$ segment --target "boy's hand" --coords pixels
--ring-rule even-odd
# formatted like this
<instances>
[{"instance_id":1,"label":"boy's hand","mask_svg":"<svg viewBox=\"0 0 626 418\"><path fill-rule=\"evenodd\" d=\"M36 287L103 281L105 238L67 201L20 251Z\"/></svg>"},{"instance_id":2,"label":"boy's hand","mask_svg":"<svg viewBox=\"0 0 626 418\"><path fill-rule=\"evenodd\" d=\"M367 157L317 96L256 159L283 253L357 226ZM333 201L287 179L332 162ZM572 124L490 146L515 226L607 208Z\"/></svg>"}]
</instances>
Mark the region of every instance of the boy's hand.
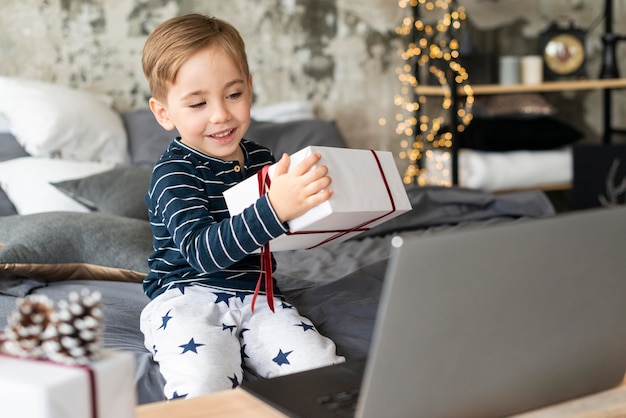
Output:
<instances>
[{"instance_id":1,"label":"boy's hand","mask_svg":"<svg viewBox=\"0 0 626 418\"><path fill-rule=\"evenodd\" d=\"M320 165L310 170L321 158L321 154L315 153L306 158L295 166L292 171L288 172L290 157L285 153L276 164L268 193L268 198L278 217L281 222L286 222L303 214L310 209L328 200L332 194L332 190L328 188L331 182L331 178L327 176L328 170L326 166Z\"/></svg>"}]
</instances>

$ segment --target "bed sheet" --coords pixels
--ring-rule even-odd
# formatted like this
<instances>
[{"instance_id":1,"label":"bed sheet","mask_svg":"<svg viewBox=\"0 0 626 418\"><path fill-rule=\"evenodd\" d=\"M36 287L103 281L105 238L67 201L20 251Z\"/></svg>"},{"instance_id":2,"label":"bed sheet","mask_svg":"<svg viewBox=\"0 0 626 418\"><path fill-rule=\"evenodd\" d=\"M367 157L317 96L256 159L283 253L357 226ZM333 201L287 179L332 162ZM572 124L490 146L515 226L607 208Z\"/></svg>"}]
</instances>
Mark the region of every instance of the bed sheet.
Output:
<instances>
[{"instance_id":1,"label":"bed sheet","mask_svg":"<svg viewBox=\"0 0 626 418\"><path fill-rule=\"evenodd\" d=\"M427 237L434 234L471 228L482 228L505 222L524 221L530 218L553 215L554 211L547 198L540 192L494 195L476 191L453 188L416 188L408 191L414 209L349 241L320 248L276 253L277 269L274 275L285 297L316 325L319 331L335 341L339 353L350 359L358 359L367 356L389 254L391 237L395 234ZM138 403L145 403L163 400L162 388L163 382L156 365L143 345L143 338L139 329L139 316L148 299L143 293L141 284L98 280L47 281L18 277L0 277L0 330L6 325L6 317L15 307L16 298L31 294L44 294L56 300L65 299L70 292L85 288L101 292L105 322L103 340L105 347L130 351L135 355L137 393ZM244 378L251 379L257 378L250 373Z\"/></svg>"}]
</instances>

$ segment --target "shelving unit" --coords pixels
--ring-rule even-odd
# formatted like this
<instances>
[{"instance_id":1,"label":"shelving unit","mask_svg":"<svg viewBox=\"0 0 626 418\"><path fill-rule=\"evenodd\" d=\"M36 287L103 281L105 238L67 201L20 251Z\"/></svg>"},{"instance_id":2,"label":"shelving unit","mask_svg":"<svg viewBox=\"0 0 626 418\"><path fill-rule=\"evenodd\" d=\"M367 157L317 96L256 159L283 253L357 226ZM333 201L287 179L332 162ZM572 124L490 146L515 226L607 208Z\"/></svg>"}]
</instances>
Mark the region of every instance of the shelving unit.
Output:
<instances>
[{"instance_id":1,"label":"shelving unit","mask_svg":"<svg viewBox=\"0 0 626 418\"><path fill-rule=\"evenodd\" d=\"M614 79L591 79L552 81L532 85L522 84L507 85L493 84L483 84L471 85L471 91L474 96L520 93L534 93L557 92L591 90L603 90L605 95L603 122L603 143L610 144L613 133L626 133L624 129L618 129L613 126L612 110L609 102L605 98L612 89L626 89L626 78L616 78ZM429 96L442 96L446 93L442 86L429 86L419 85L416 91L417 94ZM458 148L453 140L452 155L452 184L458 184ZM467 86L458 86L456 91L453 95L453 101L457 102L459 98L467 95ZM551 189L558 189L567 188L567 185L554 185ZM459 133L454 132L455 139ZM452 107L458 108L458 103Z\"/></svg>"},{"instance_id":2,"label":"shelving unit","mask_svg":"<svg viewBox=\"0 0 626 418\"><path fill-rule=\"evenodd\" d=\"M626 129L614 127L612 96L613 90L620 89L626 89L626 78L621 78L617 67L616 50L616 43L620 41L626 41L626 36L614 35L612 26L613 18L613 0L605 0L605 32L602 37L604 46L602 68L598 79L585 79L554 81L547 81L539 84L529 85L525 84L507 85L494 84L474 85L460 80L453 73L454 69L445 62L440 66L446 74L442 83L446 86L436 85L421 85L420 80L421 68L417 60L412 65L413 73L417 82L413 92L416 97L431 96L447 97L453 105L444 107L449 109L448 123L452 132L452 144L449 150L451 154L451 174L452 184L458 184L458 138L459 106L464 96L499 95L499 94L560 92L590 90L601 90L603 94L602 111L602 138L605 145L610 144L615 134L626 134ZM421 35L418 30L412 27L413 40L417 46ZM419 17L419 7L413 7L413 17L416 22ZM429 49L422 48L420 54ZM420 114L415 114L418 119Z\"/></svg>"}]
</instances>

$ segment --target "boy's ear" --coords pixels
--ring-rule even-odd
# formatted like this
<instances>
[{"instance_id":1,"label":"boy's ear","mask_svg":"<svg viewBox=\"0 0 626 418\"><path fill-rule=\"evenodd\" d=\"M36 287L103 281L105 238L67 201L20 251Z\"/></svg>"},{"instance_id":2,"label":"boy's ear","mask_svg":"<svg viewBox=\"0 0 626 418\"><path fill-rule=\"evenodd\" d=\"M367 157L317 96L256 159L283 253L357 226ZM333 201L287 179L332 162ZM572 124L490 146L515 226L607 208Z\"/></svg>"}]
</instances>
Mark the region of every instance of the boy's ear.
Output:
<instances>
[{"instance_id":1,"label":"boy's ear","mask_svg":"<svg viewBox=\"0 0 626 418\"><path fill-rule=\"evenodd\" d=\"M166 107L153 97L149 98L149 107L158 123L166 130L169 131L173 130L175 127L174 123L170 120L167 109Z\"/></svg>"}]
</instances>

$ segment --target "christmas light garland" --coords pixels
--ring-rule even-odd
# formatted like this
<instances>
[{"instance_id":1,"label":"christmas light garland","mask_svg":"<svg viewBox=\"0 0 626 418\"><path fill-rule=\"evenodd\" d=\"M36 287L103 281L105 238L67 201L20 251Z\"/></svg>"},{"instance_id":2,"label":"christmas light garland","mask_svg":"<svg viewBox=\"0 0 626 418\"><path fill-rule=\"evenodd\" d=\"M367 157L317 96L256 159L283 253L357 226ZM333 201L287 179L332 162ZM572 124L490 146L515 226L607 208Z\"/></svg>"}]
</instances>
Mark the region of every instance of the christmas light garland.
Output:
<instances>
[{"instance_id":1,"label":"christmas light garland","mask_svg":"<svg viewBox=\"0 0 626 418\"><path fill-rule=\"evenodd\" d=\"M408 137L401 141L402 150L399 155L401 159L409 159L409 164L403 176L404 183L451 185L453 180L450 171L451 150L453 146L454 135L445 125L454 104L454 89L460 86L465 97L464 106L456 109L454 121L449 121L457 132L462 132L472 119L472 107L474 98L467 71L459 62L459 47L458 34L466 17L463 7L457 7L455 0L399 0L399 7L404 8L411 8L412 14L404 18L396 33L409 39L405 48L398 52L406 64L396 70L402 85L400 93L394 97L394 104L400 108L400 112L396 115L396 134ZM429 116L425 109L429 96L441 96L438 114ZM439 84L439 90L427 90L420 83L419 78L434 78ZM431 159L430 170L437 169L437 173L428 173L424 159ZM450 86L449 73L454 84ZM441 150L435 154L432 150ZM424 18L430 18L431 23Z\"/></svg>"}]
</instances>

